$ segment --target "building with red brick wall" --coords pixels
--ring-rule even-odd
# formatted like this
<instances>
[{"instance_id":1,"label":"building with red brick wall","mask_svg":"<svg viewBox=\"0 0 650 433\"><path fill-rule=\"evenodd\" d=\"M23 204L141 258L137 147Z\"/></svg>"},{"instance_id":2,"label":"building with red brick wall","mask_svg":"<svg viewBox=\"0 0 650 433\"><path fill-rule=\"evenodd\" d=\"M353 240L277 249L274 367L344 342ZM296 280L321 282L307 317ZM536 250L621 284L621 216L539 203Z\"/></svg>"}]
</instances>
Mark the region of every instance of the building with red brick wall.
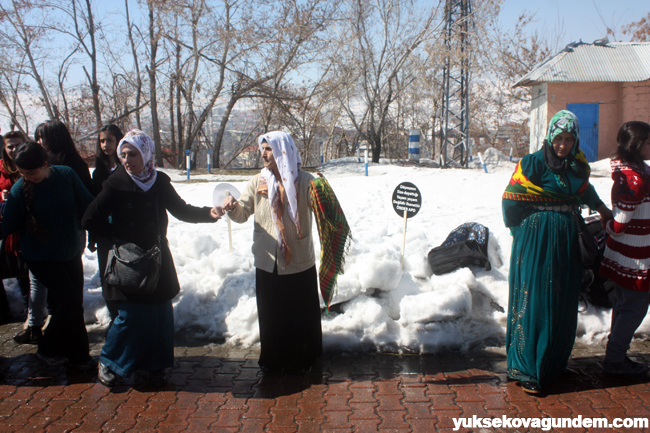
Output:
<instances>
[{"instance_id":1,"label":"building with red brick wall","mask_svg":"<svg viewBox=\"0 0 650 433\"><path fill-rule=\"evenodd\" d=\"M590 162L608 157L615 149L617 132L625 121L638 120L650 123L650 43L611 43L604 40L588 44L582 42L569 44L564 50L540 65L520 79L514 86L531 86L532 100L530 119L530 153L541 147L549 121L556 112L565 109L572 111L577 115L580 123L580 146Z\"/></svg>"}]
</instances>

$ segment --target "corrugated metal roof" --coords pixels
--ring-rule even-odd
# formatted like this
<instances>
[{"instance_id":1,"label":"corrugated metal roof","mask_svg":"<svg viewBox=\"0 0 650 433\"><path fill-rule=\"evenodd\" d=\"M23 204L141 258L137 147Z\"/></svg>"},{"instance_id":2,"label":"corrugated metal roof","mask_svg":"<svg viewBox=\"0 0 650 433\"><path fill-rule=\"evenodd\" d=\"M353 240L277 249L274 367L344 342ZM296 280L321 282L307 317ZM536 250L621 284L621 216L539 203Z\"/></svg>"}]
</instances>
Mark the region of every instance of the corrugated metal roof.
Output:
<instances>
[{"instance_id":1,"label":"corrugated metal roof","mask_svg":"<svg viewBox=\"0 0 650 433\"><path fill-rule=\"evenodd\" d=\"M568 44L564 50L535 68L515 83L514 86L527 86L547 82L627 82L644 81L650 79L650 43L634 42L620 42L587 44L582 42Z\"/></svg>"}]
</instances>

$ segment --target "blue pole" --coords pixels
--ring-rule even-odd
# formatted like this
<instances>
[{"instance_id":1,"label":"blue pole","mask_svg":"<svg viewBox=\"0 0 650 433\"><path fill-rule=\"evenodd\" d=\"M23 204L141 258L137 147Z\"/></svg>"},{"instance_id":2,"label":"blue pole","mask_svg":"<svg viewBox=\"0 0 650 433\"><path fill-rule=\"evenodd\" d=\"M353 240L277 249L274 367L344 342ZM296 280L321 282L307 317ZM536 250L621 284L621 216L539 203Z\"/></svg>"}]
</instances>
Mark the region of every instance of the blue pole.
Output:
<instances>
[{"instance_id":1,"label":"blue pole","mask_svg":"<svg viewBox=\"0 0 650 433\"><path fill-rule=\"evenodd\" d=\"M368 176L368 151L366 147L365 154L365 176Z\"/></svg>"},{"instance_id":2,"label":"blue pole","mask_svg":"<svg viewBox=\"0 0 650 433\"><path fill-rule=\"evenodd\" d=\"M324 163L323 150L323 144L324 143L320 142L320 164L322 165Z\"/></svg>"},{"instance_id":3,"label":"blue pole","mask_svg":"<svg viewBox=\"0 0 650 433\"><path fill-rule=\"evenodd\" d=\"M211 160L212 150L208 150L207 160L208 172L210 175L211 173Z\"/></svg>"},{"instance_id":4,"label":"blue pole","mask_svg":"<svg viewBox=\"0 0 650 433\"><path fill-rule=\"evenodd\" d=\"M486 165L480 152L479 151L478 155L480 159L482 166L486 174L487 172L488 174L488 170Z\"/></svg>"},{"instance_id":5,"label":"blue pole","mask_svg":"<svg viewBox=\"0 0 650 433\"><path fill-rule=\"evenodd\" d=\"M190 158L190 149L186 150L186 159L187 177L188 182L190 179L191 160Z\"/></svg>"},{"instance_id":6,"label":"blue pole","mask_svg":"<svg viewBox=\"0 0 650 433\"><path fill-rule=\"evenodd\" d=\"M419 163L420 155L420 129L413 129L409 131L409 138L408 147L409 159Z\"/></svg>"}]
</instances>

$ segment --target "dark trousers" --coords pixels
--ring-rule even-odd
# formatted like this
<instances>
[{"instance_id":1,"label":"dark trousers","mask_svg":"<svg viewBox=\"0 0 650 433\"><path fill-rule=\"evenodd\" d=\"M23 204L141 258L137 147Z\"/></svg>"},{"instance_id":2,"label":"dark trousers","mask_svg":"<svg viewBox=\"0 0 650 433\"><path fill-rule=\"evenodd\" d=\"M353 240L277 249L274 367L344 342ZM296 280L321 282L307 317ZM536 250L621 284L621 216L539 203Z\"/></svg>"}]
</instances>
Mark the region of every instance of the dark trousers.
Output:
<instances>
[{"instance_id":1,"label":"dark trousers","mask_svg":"<svg viewBox=\"0 0 650 433\"><path fill-rule=\"evenodd\" d=\"M616 300L612 312L611 330L609 335L606 349L605 360L608 362L616 363L624 361L628 351L635 332L643 321L647 313L649 304L649 292L633 290L624 288L616 284L615 287Z\"/></svg>"},{"instance_id":2,"label":"dark trousers","mask_svg":"<svg viewBox=\"0 0 650 433\"><path fill-rule=\"evenodd\" d=\"M49 323L39 344L38 352L45 356L66 356L71 363L80 363L89 360L89 343L83 313L83 286L84 282L81 255L72 260L65 262L28 262L28 267L35 277L48 288L47 299L51 317Z\"/></svg>"},{"instance_id":3,"label":"dark trousers","mask_svg":"<svg viewBox=\"0 0 650 433\"><path fill-rule=\"evenodd\" d=\"M256 268L256 292L261 348L259 365L270 370L294 371L309 368L322 353L322 336L321 319L316 269L313 267L303 272L289 275L278 275L277 268L272 274Z\"/></svg>"}]
</instances>

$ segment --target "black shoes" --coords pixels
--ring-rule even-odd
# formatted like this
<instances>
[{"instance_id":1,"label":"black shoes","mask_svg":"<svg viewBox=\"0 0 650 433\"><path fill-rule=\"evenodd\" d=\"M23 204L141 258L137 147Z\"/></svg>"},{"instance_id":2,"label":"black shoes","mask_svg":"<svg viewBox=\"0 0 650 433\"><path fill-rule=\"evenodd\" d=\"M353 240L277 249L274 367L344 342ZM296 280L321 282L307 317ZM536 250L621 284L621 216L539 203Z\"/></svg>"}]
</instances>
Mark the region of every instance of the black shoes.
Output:
<instances>
[{"instance_id":1,"label":"black shoes","mask_svg":"<svg viewBox=\"0 0 650 433\"><path fill-rule=\"evenodd\" d=\"M38 344L42 336L42 331L40 327L28 327L28 328L15 335L13 338L16 343L21 344Z\"/></svg>"},{"instance_id":2,"label":"black shoes","mask_svg":"<svg viewBox=\"0 0 650 433\"><path fill-rule=\"evenodd\" d=\"M537 395L542 393L542 389L537 383L530 381L522 381L518 383L524 391L529 394L533 395Z\"/></svg>"},{"instance_id":3,"label":"black shoes","mask_svg":"<svg viewBox=\"0 0 650 433\"><path fill-rule=\"evenodd\" d=\"M626 357L623 361L615 363L610 362L606 361L603 362L603 368L605 373L611 375L630 377L643 375L647 373L649 369L648 365L641 363L636 362Z\"/></svg>"}]
</instances>

